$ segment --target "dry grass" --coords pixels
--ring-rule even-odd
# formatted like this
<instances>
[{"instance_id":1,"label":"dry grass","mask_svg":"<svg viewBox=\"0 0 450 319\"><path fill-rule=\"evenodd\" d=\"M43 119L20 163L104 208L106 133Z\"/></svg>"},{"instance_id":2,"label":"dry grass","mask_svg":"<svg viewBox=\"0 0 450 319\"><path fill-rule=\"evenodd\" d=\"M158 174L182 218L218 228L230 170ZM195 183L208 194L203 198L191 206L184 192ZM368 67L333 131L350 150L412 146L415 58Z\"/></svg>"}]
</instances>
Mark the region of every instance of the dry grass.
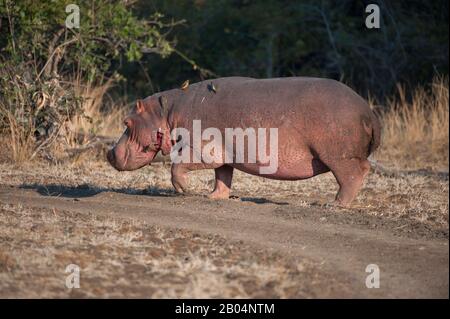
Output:
<instances>
[{"instance_id":1,"label":"dry grass","mask_svg":"<svg viewBox=\"0 0 450 319\"><path fill-rule=\"evenodd\" d=\"M113 297L166 298L276 298L328 296L330 287L341 290L341 285L329 277L321 276L320 266L305 260L298 264L294 264L275 254L250 249L241 243L230 242L218 236L207 236L180 230L165 229L132 221L102 217L89 213L84 214L46 209L28 209L21 205L0 205L0 298L20 297L24 298ZM65 285L66 276L65 269L70 263L80 266L80 289L68 289ZM317 279L305 282L304 277Z\"/></svg>"},{"instance_id":2,"label":"dry grass","mask_svg":"<svg viewBox=\"0 0 450 319\"><path fill-rule=\"evenodd\" d=\"M23 162L27 160L32 152L35 141L33 134L34 126L29 127L21 125L21 117L17 117L10 111L6 109L1 110L7 114L8 123L9 129L9 138L8 139L10 142L7 147L4 148L5 151L10 151L11 155L11 159L15 162Z\"/></svg>"},{"instance_id":3,"label":"dry grass","mask_svg":"<svg viewBox=\"0 0 450 319\"><path fill-rule=\"evenodd\" d=\"M430 88L418 87L412 94L411 102L407 101L405 90L399 86L399 98L388 102L387 110L382 117L383 132L381 149L378 155L379 158L397 167L417 169L417 168L448 169L449 161L448 157L449 147L449 98L448 77L436 77L433 81Z\"/></svg>"},{"instance_id":4,"label":"dry grass","mask_svg":"<svg viewBox=\"0 0 450 319\"><path fill-rule=\"evenodd\" d=\"M3 134L1 139L6 141L7 147L4 154L0 154L1 159L5 158L17 162L26 162L34 159L37 154L50 158L56 158L66 150L87 142L83 137L89 138L95 135L118 135L123 128L122 121L127 110L123 102L115 103L107 92L112 89L113 80L108 80L102 85L93 85L88 83L66 82L53 79L44 83L38 83L43 87L36 87L16 76L16 84L13 92L8 92L5 98L0 98L0 128ZM77 111L79 106L82 112Z\"/></svg>"},{"instance_id":5,"label":"dry grass","mask_svg":"<svg viewBox=\"0 0 450 319\"><path fill-rule=\"evenodd\" d=\"M204 235L182 230L164 228L135 221L97 215L95 211L79 213L50 209L29 208L21 205L0 204L0 297L80 297L199 298L264 298L323 297L350 294L347 286L328 274L321 265L307 259L297 264L281 256L247 246L241 242L228 241L218 235ZM431 237L440 232L448 239L448 178L429 175L408 175L391 177L375 174L369 176L352 209L327 208L321 205L333 199L338 186L330 173L309 180L292 182L270 180L236 172L234 179L233 192L242 198L247 197L287 202L288 206L274 207L274 218L299 218L302 212L310 215L316 211L307 208L319 208L321 213L316 217L343 222L347 218L354 228L358 222L358 216L372 215L383 225L390 220L398 221L398 226L414 223L424 226ZM25 164L0 164L0 184L46 189L49 195L58 196L60 189L75 187L97 191L119 191L137 195L157 191L172 192L169 166L156 165L132 172L117 172L104 162L88 161L71 165ZM213 171L195 171L191 175L191 189L197 193L207 193L213 186ZM66 289L64 267L73 263L81 267L81 289ZM422 231L419 226L413 231Z\"/></svg>"},{"instance_id":6,"label":"dry grass","mask_svg":"<svg viewBox=\"0 0 450 319\"><path fill-rule=\"evenodd\" d=\"M72 136L79 134L111 136L119 134L123 131L122 121L128 109L122 104L117 105L107 93L112 89L113 84L113 80L111 79L99 86L77 84L75 88L76 94L82 98L82 107L84 116L77 116L71 119L68 124L68 131L69 139L72 143L75 139ZM104 100L109 99L108 102Z\"/></svg>"}]
</instances>

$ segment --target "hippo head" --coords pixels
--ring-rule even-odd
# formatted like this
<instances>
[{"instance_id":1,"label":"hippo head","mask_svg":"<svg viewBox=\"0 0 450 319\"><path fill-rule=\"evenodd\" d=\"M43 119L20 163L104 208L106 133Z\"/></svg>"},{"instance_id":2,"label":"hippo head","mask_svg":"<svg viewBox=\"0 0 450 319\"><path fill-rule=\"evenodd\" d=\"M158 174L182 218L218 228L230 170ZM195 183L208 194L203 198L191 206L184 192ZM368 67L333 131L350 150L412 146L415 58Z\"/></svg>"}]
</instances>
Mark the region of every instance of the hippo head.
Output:
<instances>
[{"instance_id":1,"label":"hippo head","mask_svg":"<svg viewBox=\"0 0 450 319\"><path fill-rule=\"evenodd\" d=\"M129 115L125 118L124 123L126 127L125 131L116 144L107 154L107 158L110 164L119 171L126 171L135 170L151 163L157 153L161 150L164 155L170 153L170 135L168 134L167 115L167 102L164 96L160 96L159 98L153 97L148 98L144 101L138 100L136 106Z\"/></svg>"}]
</instances>

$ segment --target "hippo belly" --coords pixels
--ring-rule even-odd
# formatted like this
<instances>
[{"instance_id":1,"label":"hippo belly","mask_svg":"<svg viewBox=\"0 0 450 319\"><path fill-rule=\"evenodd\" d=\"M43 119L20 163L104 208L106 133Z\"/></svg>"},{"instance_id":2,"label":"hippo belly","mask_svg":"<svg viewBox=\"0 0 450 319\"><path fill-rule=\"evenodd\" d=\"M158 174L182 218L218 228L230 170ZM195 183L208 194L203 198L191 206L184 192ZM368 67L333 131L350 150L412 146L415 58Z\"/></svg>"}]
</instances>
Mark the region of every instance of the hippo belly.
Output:
<instances>
[{"instance_id":1,"label":"hippo belly","mask_svg":"<svg viewBox=\"0 0 450 319\"><path fill-rule=\"evenodd\" d=\"M294 165L285 165L282 163L280 163L276 173L262 175L266 178L278 180L296 180L307 179L320 174L330 171L330 169L319 159L312 158L309 160L305 160L292 163ZM255 164L232 164L231 166L239 170L252 175L261 176L260 171L261 165Z\"/></svg>"}]
</instances>

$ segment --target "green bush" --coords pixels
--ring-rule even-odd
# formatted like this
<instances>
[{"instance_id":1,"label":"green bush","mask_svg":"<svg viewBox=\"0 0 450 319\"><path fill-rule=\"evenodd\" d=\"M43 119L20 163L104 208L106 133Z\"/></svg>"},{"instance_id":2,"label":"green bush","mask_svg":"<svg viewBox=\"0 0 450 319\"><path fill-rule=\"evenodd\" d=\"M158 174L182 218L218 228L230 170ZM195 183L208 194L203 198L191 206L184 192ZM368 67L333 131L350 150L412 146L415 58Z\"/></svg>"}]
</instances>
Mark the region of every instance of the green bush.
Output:
<instances>
[{"instance_id":1,"label":"green bush","mask_svg":"<svg viewBox=\"0 0 450 319\"><path fill-rule=\"evenodd\" d=\"M166 31L176 22L164 23L162 14L155 12L146 19L136 17L127 1L113 0L96 0L79 2L80 16L80 28L66 28L65 21L68 14L65 9L72 1L3 0L0 4L1 27L0 44L0 131L11 134L13 159L18 160L34 157L38 152L52 143L60 133L64 123L72 118L83 114L82 101L84 97L77 94L76 87L85 86L93 87L102 85L112 78L116 80L121 79L118 69L123 61L135 61L141 59L144 53L151 53L165 57L173 51L172 45L166 38Z\"/></svg>"}]
</instances>

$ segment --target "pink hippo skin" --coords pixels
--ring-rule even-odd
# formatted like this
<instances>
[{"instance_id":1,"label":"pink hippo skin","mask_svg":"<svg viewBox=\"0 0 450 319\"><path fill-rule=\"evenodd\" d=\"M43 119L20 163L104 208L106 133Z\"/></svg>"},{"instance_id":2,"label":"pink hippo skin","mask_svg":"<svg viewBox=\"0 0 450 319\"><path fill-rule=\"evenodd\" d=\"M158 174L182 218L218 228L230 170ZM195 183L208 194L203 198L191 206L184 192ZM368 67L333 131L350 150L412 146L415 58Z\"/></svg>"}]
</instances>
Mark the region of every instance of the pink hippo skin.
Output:
<instances>
[{"instance_id":1,"label":"pink hippo skin","mask_svg":"<svg viewBox=\"0 0 450 319\"><path fill-rule=\"evenodd\" d=\"M187 192L187 173L192 170L205 169L215 169L215 189L208 197L216 199L229 198L233 172L234 168L252 174L280 180L293 180L306 179L329 171L333 173L340 187L335 200L338 205L347 206L356 196L370 168L367 158L380 144L380 124L365 100L344 84L328 79L301 77L258 79L238 77L226 77L192 84L185 90L175 89L157 93L143 100L139 100L135 108L124 122L127 128L115 147L107 153L108 162L118 170L135 170L151 163L159 150L165 155L169 154L175 142L170 133L174 128L185 128L189 130L192 139L193 120L201 120L202 130L209 127L219 128L225 141L225 128L267 128L278 128L278 168L273 174L261 175L259 168L268 165L256 157L256 163L225 163L224 158L227 149L221 144L217 144L223 151L223 159L212 163L187 163L171 164L172 184L178 192ZM202 147L210 141L202 141ZM189 152L193 152L191 145Z\"/></svg>"}]
</instances>

